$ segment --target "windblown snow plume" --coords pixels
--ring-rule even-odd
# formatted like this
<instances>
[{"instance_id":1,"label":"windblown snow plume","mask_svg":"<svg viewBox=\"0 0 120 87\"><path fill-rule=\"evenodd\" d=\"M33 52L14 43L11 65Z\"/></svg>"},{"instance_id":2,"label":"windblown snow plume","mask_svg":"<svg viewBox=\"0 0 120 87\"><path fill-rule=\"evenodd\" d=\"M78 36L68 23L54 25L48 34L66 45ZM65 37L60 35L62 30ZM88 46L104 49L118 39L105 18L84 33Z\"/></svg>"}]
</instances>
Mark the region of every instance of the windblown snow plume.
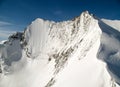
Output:
<instances>
[{"instance_id":1,"label":"windblown snow plume","mask_svg":"<svg viewBox=\"0 0 120 87\"><path fill-rule=\"evenodd\" d=\"M72 20L60 22L57 23L53 21L49 21L38 18L29 25L23 33L19 32L14 34L9 37L8 41L5 41L0 44L0 87L120 87L118 84L120 84L120 70L119 72L120 66L120 32L116 30L108 25L104 23L104 21L96 19L90 14L87 11L82 13L79 17L77 17Z\"/></svg>"}]
</instances>

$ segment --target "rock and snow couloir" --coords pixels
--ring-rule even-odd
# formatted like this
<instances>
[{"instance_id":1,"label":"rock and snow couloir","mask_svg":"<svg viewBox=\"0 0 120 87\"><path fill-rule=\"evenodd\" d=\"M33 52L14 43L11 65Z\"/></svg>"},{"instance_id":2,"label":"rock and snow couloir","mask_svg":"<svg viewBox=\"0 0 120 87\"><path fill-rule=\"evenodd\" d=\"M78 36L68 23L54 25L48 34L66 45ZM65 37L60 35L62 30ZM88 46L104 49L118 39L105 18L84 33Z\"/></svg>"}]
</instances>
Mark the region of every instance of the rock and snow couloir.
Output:
<instances>
[{"instance_id":1,"label":"rock and snow couloir","mask_svg":"<svg viewBox=\"0 0 120 87\"><path fill-rule=\"evenodd\" d=\"M105 24L103 20L100 20L96 19L91 15L87 12L83 12L80 16L75 18L72 20L61 22L56 23L56 22L44 20L39 18L32 22L26 29L23 33L17 33L10 36L8 41L3 42L3 44L0 44L0 87L120 87L118 84L120 84L120 78L119 73L120 73L119 69L120 65L119 59L120 61L120 41L119 36L120 38L120 32Z\"/></svg>"}]
</instances>

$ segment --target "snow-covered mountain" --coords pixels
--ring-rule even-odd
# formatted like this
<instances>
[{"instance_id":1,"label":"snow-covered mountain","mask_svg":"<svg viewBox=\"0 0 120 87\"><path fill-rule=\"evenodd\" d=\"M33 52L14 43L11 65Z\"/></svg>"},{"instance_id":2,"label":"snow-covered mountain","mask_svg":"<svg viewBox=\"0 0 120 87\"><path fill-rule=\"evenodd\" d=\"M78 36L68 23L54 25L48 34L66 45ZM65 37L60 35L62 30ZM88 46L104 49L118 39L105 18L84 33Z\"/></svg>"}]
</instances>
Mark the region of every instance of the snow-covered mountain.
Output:
<instances>
[{"instance_id":1,"label":"snow-covered mountain","mask_svg":"<svg viewBox=\"0 0 120 87\"><path fill-rule=\"evenodd\" d=\"M10 36L8 41L3 41L0 45L0 87L120 87L118 84L120 84L120 31L118 30L119 24L114 23L114 24L110 21L103 19L102 20L94 18L94 16L86 11L81 14L81 15L77 17L72 20L61 22L57 22L45 20L39 18L34 21L28 26L24 32L19 32Z\"/></svg>"}]
</instances>

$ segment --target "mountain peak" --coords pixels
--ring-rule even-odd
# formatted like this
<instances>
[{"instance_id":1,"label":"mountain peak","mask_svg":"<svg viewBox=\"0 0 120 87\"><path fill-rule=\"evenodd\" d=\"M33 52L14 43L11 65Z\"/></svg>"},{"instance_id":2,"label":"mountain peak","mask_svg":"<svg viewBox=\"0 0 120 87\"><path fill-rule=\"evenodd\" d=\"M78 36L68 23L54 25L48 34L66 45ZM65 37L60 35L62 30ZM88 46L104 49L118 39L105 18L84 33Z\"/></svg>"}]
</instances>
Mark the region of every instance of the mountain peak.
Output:
<instances>
[{"instance_id":1,"label":"mountain peak","mask_svg":"<svg viewBox=\"0 0 120 87\"><path fill-rule=\"evenodd\" d=\"M92 18L90 17L94 16L87 11L82 12L79 16L77 16L72 20L75 21L73 20L78 20L79 18L79 20L83 19L84 21L84 18Z\"/></svg>"},{"instance_id":2,"label":"mountain peak","mask_svg":"<svg viewBox=\"0 0 120 87\"><path fill-rule=\"evenodd\" d=\"M89 11L83 11L82 14L89 14Z\"/></svg>"},{"instance_id":3,"label":"mountain peak","mask_svg":"<svg viewBox=\"0 0 120 87\"><path fill-rule=\"evenodd\" d=\"M88 12L90 11L86 11L82 12L80 16L87 17L92 17L93 15Z\"/></svg>"}]
</instances>

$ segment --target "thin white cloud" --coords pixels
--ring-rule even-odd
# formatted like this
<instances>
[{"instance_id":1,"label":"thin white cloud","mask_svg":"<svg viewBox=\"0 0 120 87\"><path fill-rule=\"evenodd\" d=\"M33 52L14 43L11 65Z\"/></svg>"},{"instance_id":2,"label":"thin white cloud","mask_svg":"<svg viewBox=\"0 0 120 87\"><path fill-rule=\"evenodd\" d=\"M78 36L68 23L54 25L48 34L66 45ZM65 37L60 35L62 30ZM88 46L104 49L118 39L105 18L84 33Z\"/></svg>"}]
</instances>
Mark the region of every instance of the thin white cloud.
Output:
<instances>
[{"instance_id":1,"label":"thin white cloud","mask_svg":"<svg viewBox=\"0 0 120 87\"><path fill-rule=\"evenodd\" d=\"M0 22L0 26L5 26L12 25L12 23L1 21Z\"/></svg>"},{"instance_id":2,"label":"thin white cloud","mask_svg":"<svg viewBox=\"0 0 120 87\"><path fill-rule=\"evenodd\" d=\"M14 33L16 31L4 30L0 30L0 37L3 36L1 37L6 37L10 34Z\"/></svg>"},{"instance_id":3,"label":"thin white cloud","mask_svg":"<svg viewBox=\"0 0 120 87\"><path fill-rule=\"evenodd\" d=\"M15 31L7 30L0 30L0 41L3 40L7 39L11 34L15 33Z\"/></svg>"},{"instance_id":4,"label":"thin white cloud","mask_svg":"<svg viewBox=\"0 0 120 87\"><path fill-rule=\"evenodd\" d=\"M0 21L0 41L8 38L9 36L10 35L16 31L10 30L8 29L11 27L8 27L14 24L8 22Z\"/></svg>"}]
</instances>

